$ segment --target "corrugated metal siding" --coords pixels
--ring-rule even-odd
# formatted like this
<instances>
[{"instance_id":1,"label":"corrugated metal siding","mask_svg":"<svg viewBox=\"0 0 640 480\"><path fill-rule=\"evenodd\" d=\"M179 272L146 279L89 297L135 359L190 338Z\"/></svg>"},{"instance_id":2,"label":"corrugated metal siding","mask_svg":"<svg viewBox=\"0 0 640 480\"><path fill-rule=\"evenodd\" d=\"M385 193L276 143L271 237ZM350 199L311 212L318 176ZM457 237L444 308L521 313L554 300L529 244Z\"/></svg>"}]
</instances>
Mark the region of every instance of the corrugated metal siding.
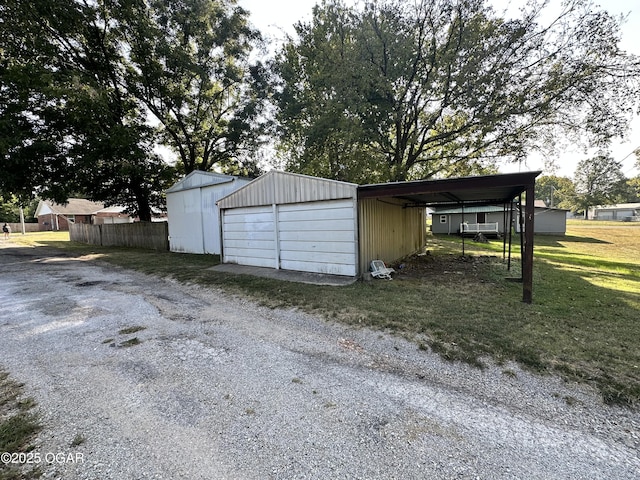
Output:
<instances>
[{"instance_id":1,"label":"corrugated metal siding","mask_svg":"<svg viewBox=\"0 0 640 480\"><path fill-rule=\"evenodd\" d=\"M277 230L280 255L280 267L284 269L338 275L355 276L357 268L357 247L355 199L332 201L308 202L278 206L278 226Z\"/></svg>"},{"instance_id":2,"label":"corrugated metal siding","mask_svg":"<svg viewBox=\"0 0 640 480\"><path fill-rule=\"evenodd\" d=\"M364 199L359 201L359 208L360 273L368 272L370 262L375 259L380 259L387 263L389 263L420 250L424 246L426 230L426 210L415 208L403 208L402 203L389 199L380 200L376 199Z\"/></svg>"},{"instance_id":3,"label":"corrugated metal siding","mask_svg":"<svg viewBox=\"0 0 640 480\"><path fill-rule=\"evenodd\" d=\"M357 274L357 251L356 216L353 199L332 201L310 202L282 205L233 208L223 210L223 243L224 247L223 262L277 268L308 272L353 276Z\"/></svg>"},{"instance_id":4,"label":"corrugated metal siding","mask_svg":"<svg viewBox=\"0 0 640 480\"><path fill-rule=\"evenodd\" d=\"M273 268L277 267L276 251L277 245L274 216L274 212L271 206L263 206L224 210L222 218L223 243L224 247L223 256L223 263L234 263L245 265Z\"/></svg>"},{"instance_id":5,"label":"corrugated metal siding","mask_svg":"<svg viewBox=\"0 0 640 480\"><path fill-rule=\"evenodd\" d=\"M170 242L170 249L174 252L205 254L221 254L219 216L216 202L221 198L236 190L241 186L250 183L248 179L225 177L229 180L216 184L210 184L195 188L191 181L208 180L215 179L221 176L212 176L199 173L200 174L188 176L190 188L167 191L167 208Z\"/></svg>"},{"instance_id":6,"label":"corrugated metal siding","mask_svg":"<svg viewBox=\"0 0 640 480\"><path fill-rule=\"evenodd\" d=\"M348 183L277 171L271 171L260 177L219 201L218 206L221 209L280 204L288 204L327 200L333 200L351 198L356 198L357 190L357 185Z\"/></svg>"},{"instance_id":7,"label":"corrugated metal siding","mask_svg":"<svg viewBox=\"0 0 640 480\"><path fill-rule=\"evenodd\" d=\"M198 189L167 194L167 206L168 224L170 243L170 249L173 252L190 253L196 253L200 254L204 253L203 227L201 205L201 191Z\"/></svg>"}]
</instances>

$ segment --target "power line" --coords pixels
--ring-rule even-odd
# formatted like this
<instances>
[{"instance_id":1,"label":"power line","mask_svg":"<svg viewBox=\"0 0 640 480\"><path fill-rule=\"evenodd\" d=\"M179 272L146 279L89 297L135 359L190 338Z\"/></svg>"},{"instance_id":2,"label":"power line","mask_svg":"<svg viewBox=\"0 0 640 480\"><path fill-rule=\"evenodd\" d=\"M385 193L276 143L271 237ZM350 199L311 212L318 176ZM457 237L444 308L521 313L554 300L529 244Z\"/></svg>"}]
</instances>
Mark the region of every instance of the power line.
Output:
<instances>
[{"instance_id":1,"label":"power line","mask_svg":"<svg viewBox=\"0 0 640 480\"><path fill-rule=\"evenodd\" d=\"M640 149L640 145L635 148L632 151L619 161L619 164L622 165L622 162L628 158L632 155L633 155ZM629 169L622 173L626 176L629 172L630 172L635 169L635 166L631 166Z\"/></svg>"}]
</instances>

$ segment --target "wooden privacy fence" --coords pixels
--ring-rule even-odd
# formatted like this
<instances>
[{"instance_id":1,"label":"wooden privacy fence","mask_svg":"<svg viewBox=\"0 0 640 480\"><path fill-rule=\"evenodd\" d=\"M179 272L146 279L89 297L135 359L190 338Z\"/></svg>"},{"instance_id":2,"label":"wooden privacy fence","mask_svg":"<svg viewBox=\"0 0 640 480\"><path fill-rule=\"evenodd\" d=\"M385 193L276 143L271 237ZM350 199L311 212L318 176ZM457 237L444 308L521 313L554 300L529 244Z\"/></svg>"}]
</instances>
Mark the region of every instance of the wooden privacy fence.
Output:
<instances>
[{"instance_id":1,"label":"wooden privacy fence","mask_svg":"<svg viewBox=\"0 0 640 480\"><path fill-rule=\"evenodd\" d=\"M168 222L155 222L151 223L141 222L135 223L93 225L89 224L70 224L70 240L86 244L106 246L118 246L134 248L144 248L162 251L169 250L168 231Z\"/></svg>"}]
</instances>

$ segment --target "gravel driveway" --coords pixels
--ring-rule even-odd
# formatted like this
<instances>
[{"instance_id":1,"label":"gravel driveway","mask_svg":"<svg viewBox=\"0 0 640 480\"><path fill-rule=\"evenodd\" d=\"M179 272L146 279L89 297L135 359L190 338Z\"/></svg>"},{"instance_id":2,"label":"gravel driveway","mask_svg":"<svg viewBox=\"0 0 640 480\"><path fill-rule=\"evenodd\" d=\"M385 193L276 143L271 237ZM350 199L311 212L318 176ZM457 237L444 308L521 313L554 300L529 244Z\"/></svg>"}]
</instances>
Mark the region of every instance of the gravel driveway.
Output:
<instances>
[{"instance_id":1,"label":"gravel driveway","mask_svg":"<svg viewBox=\"0 0 640 480\"><path fill-rule=\"evenodd\" d=\"M640 416L637 412L603 406L594 391L553 378L533 376L511 364L480 369L441 361L437 356L389 334L335 324L295 310L271 310L217 290L188 286L72 257L46 248L15 247L5 242L0 249L0 352L0 362L37 402L45 427L38 440L38 451L50 461L42 461L43 478L78 479L398 479L551 479L636 479L640 477ZM123 328L146 327L134 333L119 333Z\"/></svg>"}]
</instances>

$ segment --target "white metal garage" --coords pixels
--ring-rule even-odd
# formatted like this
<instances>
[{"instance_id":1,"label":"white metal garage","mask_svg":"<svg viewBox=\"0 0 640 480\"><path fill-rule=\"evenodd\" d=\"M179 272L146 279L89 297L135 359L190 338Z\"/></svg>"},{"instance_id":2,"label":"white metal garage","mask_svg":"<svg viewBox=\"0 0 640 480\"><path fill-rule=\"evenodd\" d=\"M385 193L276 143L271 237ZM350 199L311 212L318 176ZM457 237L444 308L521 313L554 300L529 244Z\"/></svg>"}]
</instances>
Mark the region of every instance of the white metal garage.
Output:
<instances>
[{"instance_id":1,"label":"white metal garage","mask_svg":"<svg viewBox=\"0 0 640 480\"><path fill-rule=\"evenodd\" d=\"M358 263L357 186L352 184L282 172L270 172L219 201L222 223L223 262L290 270L351 276L356 276Z\"/></svg>"},{"instance_id":2,"label":"white metal garage","mask_svg":"<svg viewBox=\"0 0 640 480\"><path fill-rule=\"evenodd\" d=\"M171 251L175 252L205 254L221 254L219 215L216 204L218 200L251 181L243 178L209 172L193 171L166 191L168 224Z\"/></svg>"},{"instance_id":3,"label":"white metal garage","mask_svg":"<svg viewBox=\"0 0 640 480\"><path fill-rule=\"evenodd\" d=\"M528 197L534 197L535 179L541 171L436 180L422 180L358 186L354 184L276 171L265 174L218 201L222 224L222 262L353 276L367 273L371 260L378 259L390 263L422 250L425 244L425 207L475 206L510 203L525 191ZM533 252L534 212L533 203L525 207L525 239L522 265L523 301L531 304Z\"/></svg>"}]
</instances>

